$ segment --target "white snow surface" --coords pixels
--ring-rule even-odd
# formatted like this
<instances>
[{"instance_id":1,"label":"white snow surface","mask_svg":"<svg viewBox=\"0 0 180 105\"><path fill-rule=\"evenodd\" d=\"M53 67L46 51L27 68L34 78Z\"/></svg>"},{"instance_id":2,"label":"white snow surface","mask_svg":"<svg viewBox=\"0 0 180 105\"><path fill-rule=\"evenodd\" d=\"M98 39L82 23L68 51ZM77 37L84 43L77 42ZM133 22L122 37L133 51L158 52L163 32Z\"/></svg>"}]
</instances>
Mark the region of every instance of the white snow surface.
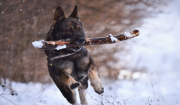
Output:
<instances>
[{"instance_id":1,"label":"white snow surface","mask_svg":"<svg viewBox=\"0 0 180 105\"><path fill-rule=\"evenodd\" d=\"M89 84L86 95L89 105L180 105L180 82L179 75L175 73L169 72L168 73L164 73L160 75L147 74L140 77L139 79L131 81L132 80L120 80L116 81L108 80L103 81L104 87L105 93L104 91L103 95L98 95ZM9 88L4 91L2 87L0 87L0 94L6 94L2 96L6 97L4 99L1 95L0 98L0 105L14 105L11 103L12 102L18 105L70 105L62 95L53 82L53 84L49 84L31 83L26 84L24 83L13 82L12 84L13 90L19 95L10 96L12 95L6 95L11 93L10 92ZM78 96L79 95L77 90L76 90L78 103L80 103L80 100ZM10 103L8 100L12 101L11 102Z\"/></svg>"},{"instance_id":2,"label":"white snow surface","mask_svg":"<svg viewBox=\"0 0 180 105\"><path fill-rule=\"evenodd\" d=\"M113 34L109 34L110 38L112 42L117 42L119 40L112 35Z\"/></svg>"},{"instance_id":3,"label":"white snow surface","mask_svg":"<svg viewBox=\"0 0 180 105\"><path fill-rule=\"evenodd\" d=\"M41 42L45 40L38 40L40 41L36 41L32 42L32 45L36 48L42 48L43 44L43 42Z\"/></svg>"},{"instance_id":4,"label":"white snow surface","mask_svg":"<svg viewBox=\"0 0 180 105\"><path fill-rule=\"evenodd\" d=\"M66 45L59 45L55 48L58 50L66 48Z\"/></svg>"}]
</instances>

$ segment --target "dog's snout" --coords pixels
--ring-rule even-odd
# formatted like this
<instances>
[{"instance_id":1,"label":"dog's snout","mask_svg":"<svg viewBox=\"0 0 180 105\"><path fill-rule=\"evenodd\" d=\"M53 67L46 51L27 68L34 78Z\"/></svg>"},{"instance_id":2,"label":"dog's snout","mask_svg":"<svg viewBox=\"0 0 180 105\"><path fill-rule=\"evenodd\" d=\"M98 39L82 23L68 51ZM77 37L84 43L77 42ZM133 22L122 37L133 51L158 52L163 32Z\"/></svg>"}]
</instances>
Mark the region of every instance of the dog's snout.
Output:
<instances>
[{"instance_id":1,"label":"dog's snout","mask_svg":"<svg viewBox=\"0 0 180 105\"><path fill-rule=\"evenodd\" d=\"M85 41L85 37L79 37L77 41L77 44L83 44Z\"/></svg>"},{"instance_id":2,"label":"dog's snout","mask_svg":"<svg viewBox=\"0 0 180 105\"><path fill-rule=\"evenodd\" d=\"M79 41L85 41L85 38L83 37L79 37Z\"/></svg>"}]
</instances>

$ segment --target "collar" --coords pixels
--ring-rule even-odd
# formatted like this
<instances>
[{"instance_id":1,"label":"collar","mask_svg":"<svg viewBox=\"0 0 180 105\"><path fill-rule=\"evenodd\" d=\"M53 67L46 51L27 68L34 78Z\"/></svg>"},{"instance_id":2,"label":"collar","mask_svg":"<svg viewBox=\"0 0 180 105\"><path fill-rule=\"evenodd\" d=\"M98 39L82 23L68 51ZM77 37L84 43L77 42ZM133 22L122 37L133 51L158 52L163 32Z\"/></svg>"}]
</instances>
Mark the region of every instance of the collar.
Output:
<instances>
[{"instance_id":1,"label":"collar","mask_svg":"<svg viewBox=\"0 0 180 105\"><path fill-rule=\"evenodd\" d=\"M63 58L74 54L78 52L83 48L81 46L79 49L74 51L73 53L65 54L60 55L49 58L51 62L52 61L60 58Z\"/></svg>"}]
</instances>

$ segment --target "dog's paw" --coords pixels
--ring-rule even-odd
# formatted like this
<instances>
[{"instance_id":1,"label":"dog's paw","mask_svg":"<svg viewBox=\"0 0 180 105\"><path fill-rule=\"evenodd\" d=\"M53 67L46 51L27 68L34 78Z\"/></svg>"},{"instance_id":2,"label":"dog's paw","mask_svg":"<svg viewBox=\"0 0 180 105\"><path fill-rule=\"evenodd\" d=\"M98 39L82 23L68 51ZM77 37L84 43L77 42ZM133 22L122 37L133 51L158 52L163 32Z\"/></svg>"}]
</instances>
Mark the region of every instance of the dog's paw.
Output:
<instances>
[{"instance_id":1,"label":"dog's paw","mask_svg":"<svg viewBox=\"0 0 180 105\"><path fill-rule=\"evenodd\" d=\"M104 88L103 87L98 91L95 90L96 93L100 94L104 93Z\"/></svg>"},{"instance_id":2,"label":"dog's paw","mask_svg":"<svg viewBox=\"0 0 180 105\"><path fill-rule=\"evenodd\" d=\"M76 82L78 83L74 83L69 86L71 87L69 88L74 89L80 86L80 83Z\"/></svg>"},{"instance_id":3,"label":"dog's paw","mask_svg":"<svg viewBox=\"0 0 180 105\"><path fill-rule=\"evenodd\" d=\"M101 94L104 92L104 89L101 82L100 83L100 79L99 81L95 80L94 80L90 82L92 83L91 84L94 89L96 93Z\"/></svg>"}]
</instances>

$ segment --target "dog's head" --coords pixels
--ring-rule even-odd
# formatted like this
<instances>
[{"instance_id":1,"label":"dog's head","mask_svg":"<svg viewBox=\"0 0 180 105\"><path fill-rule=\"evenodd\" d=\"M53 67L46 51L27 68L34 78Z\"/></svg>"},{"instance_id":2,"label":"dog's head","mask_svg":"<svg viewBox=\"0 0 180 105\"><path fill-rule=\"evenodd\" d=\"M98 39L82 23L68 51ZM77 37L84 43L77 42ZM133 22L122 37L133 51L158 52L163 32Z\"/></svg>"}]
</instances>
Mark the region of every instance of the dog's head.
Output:
<instances>
[{"instance_id":1,"label":"dog's head","mask_svg":"<svg viewBox=\"0 0 180 105\"><path fill-rule=\"evenodd\" d=\"M73 41L78 44L82 44L85 40L85 35L83 29L82 24L79 19L77 8L77 7L76 5L73 11L69 17L67 18L66 18L62 9L60 8L62 7L57 7L55 11L54 18L54 22L53 20L54 26L51 36L55 41L64 39L68 39L72 41Z\"/></svg>"}]
</instances>

